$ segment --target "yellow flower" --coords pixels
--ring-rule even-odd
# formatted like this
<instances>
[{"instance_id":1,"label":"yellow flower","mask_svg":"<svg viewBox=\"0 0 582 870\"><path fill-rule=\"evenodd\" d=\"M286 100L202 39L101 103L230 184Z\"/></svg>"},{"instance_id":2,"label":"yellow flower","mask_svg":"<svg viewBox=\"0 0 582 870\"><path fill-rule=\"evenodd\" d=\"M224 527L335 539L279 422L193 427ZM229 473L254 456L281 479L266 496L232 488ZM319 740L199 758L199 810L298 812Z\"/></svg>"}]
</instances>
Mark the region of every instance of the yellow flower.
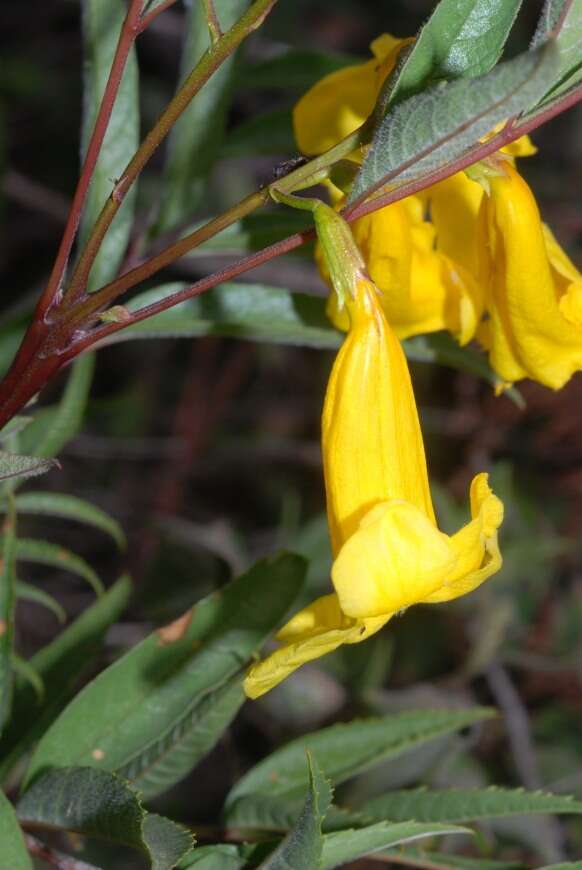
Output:
<instances>
[{"instance_id":1,"label":"yellow flower","mask_svg":"<svg viewBox=\"0 0 582 870\"><path fill-rule=\"evenodd\" d=\"M296 104L293 114L295 137L301 151L308 156L320 154L332 147L358 128L371 114L383 82L392 70L401 49L412 40L398 39L388 34L383 34L371 43L373 58L366 62L346 67L327 75L313 86Z\"/></svg>"},{"instance_id":2,"label":"yellow flower","mask_svg":"<svg viewBox=\"0 0 582 870\"><path fill-rule=\"evenodd\" d=\"M509 163L504 174L490 179L490 192L482 200L478 223L479 278L486 291L486 306L489 313L485 340L492 366L508 384L527 376L555 389L562 387L576 371L582 369L582 277L561 249L548 228L543 226L533 194L525 181Z\"/></svg>"},{"instance_id":3,"label":"yellow flower","mask_svg":"<svg viewBox=\"0 0 582 870\"><path fill-rule=\"evenodd\" d=\"M473 590L502 565L496 534L502 520L503 506L489 488L486 474L478 474L471 486L471 521L452 537L438 530L431 499L422 437L407 364L400 343L389 326L374 283L361 277L354 296L345 300L351 328L335 360L326 394L322 424L322 440L328 516L334 560L331 576L335 592L314 602L292 618L277 635L281 646L265 660L252 667L245 681L245 693L254 699L272 688L298 667L347 643L358 643L380 629L393 615L415 603L447 601Z\"/></svg>"},{"instance_id":4,"label":"yellow flower","mask_svg":"<svg viewBox=\"0 0 582 870\"><path fill-rule=\"evenodd\" d=\"M425 218L425 206L420 196L411 196L406 199L388 206L359 219L352 224L352 230L372 279L381 291L380 301L388 320L400 339L446 329L456 336L461 344L466 344L474 336L482 311L482 292L475 278L465 266L439 250L435 250L435 226ZM336 295L332 294L329 299L328 315L336 327L345 330L349 327L347 312L338 310ZM316 254L320 271L325 280L330 280L321 255Z\"/></svg>"}]
</instances>

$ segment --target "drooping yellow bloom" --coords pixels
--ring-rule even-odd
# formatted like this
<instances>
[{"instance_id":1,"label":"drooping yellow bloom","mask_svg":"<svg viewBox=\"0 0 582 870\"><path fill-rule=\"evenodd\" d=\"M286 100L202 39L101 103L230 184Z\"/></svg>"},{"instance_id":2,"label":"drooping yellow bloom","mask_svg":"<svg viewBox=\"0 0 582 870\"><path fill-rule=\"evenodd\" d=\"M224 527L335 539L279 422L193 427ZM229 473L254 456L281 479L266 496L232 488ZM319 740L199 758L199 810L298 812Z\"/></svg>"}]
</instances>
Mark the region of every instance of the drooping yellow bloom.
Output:
<instances>
[{"instance_id":1,"label":"drooping yellow bloom","mask_svg":"<svg viewBox=\"0 0 582 870\"><path fill-rule=\"evenodd\" d=\"M582 277L560 247L548 228L543 226L533 194L525 181L509 163L504 174L490 179L490 192L482 200L478 223L479 278L487 293L486 305L489 315L485 342L488 347L491 365L508 384L528 376L554 389L562 387L576 371L582 369Z\"/></svg>"},{"instance_id":2,"label":"drooping yellow bloom","mask_svg":"<svg viewBox=\"0 0 582 870\"><path fill-rule=\"evenodd\" d=\"M500 500L489 490L486 473L476 476L471 486L471 521L452 537L444 534L437 527L430 494L423 443L407 364L401 347L384 314L377 287L367 278L359 279L354 296L345 300L350 323L348 335L334 362L325 400L322 424L322 440L328 516L334 560L331 576L335 592L318 599L293 617L278 634L279 649L251 669L244 683L247 696L254 698L271 689L298 667L335 649L342 644L360 642L379 630L393 615L415 603L448 601L470 591L499 569L501 560L496 534L504 513Z\"/></svg>"},{"instance_id":3,"label":"drooping yellow bloom","mask_svg":"<svg viewBox=\"0 0 582 870\"><path fill-rule=\"evenodd\" d=\"M404 339L413 335L448 330L464 345L474 336L483 308L482 292L473 274L460 262L454 260L446 253L436 250L435 227L425 216L425 206L420 196L412 196L356 220L351 227L364 259L370 276L382 292L381 303L391 325L399 338ZM328 316L339 329L347 330L347 313L338 311L336 298L333 293L329 299ZM318 262L322 276L328 279L324 264L319 256Z\"/></svg>"}]
</instances>

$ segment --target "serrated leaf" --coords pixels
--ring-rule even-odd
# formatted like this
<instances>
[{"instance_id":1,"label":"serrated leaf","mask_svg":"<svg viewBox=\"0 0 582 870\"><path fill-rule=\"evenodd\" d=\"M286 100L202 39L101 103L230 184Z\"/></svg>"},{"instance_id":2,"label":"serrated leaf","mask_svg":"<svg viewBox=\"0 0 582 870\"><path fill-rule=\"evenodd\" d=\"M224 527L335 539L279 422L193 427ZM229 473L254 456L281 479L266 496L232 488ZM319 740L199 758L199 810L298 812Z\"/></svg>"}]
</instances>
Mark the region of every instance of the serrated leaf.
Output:
<instances>
[{"instance_id":1,"label":"serrated leaf","mask_svg":"<svg viewBox=\"0 0 582 870\"><path fill-rule=\"evenodd\" d=\"M0 741L0 778L4 779L14 764L33 744L63 709L64 704L92 664L94 657L100 648L107 628L120 616L129 598L131 586L128 576L124 576L50 643L32 657L30 664L40 676L45 687L44 703L40 706L34 693L24 681L17 680L15 686L12 717Z\"/></svg>"},{"instance_id":2,"label":"serrated leaf","mask_svg":"<svg viewBox=\"0 0 582 870\"><path fill-rule=\"evenodd\" d=\"M395 791L371 800L358 809L367 818L378 820L388 818L395 821L415 820L425 822L464 822L487 818L500 817L517 814L542 813L565 813L582 814L582 803L566 796L512 789L491 788L485 789L471 789L429 790L422 788Z\"/></svg>"},{"instance_id":3,"label":"serrated leaf","mask_svg":"<svg viewBox=\"0 0 582 870\"><path fill-rule=\"evenodd\" d=\"M40 409L33 418L31 423L21 436L21 442L26 451L40 457L50 457L56 455L76 435L82 424L91 384L94 366L94 354L90 353L81 356L72 364L64 392L57 405Z\"/></svg>"},{"instance_id":4,"label":"serrated leaf","mask_svg":"<svg viewBox=\"0 0 582 870\"><path fill-rule=\"evenodd\" d=\"M27 850L22 832L12 805L2 791L0 791L0 841L2 849L2 861L7 869L14 870L33 870L33 864Z\"/></svg>"},{"instance_id":5,"label":"serrated leaf","mask_svg":"<svg viewBox=\"0 0 582 870\"><path fill-rule=\"evenodd\" d=\"M225 726L224 710L227 705L230 719L243 700L239 676L250 656L259 648L270 631L283 617L302 585L305 567L301 557L283 555L259 563L247 573L199 603L179 621L152 634L86 686L64 711L42 738L32 759L27 775L28 783L46 767L59 767L79 764L117 770L131 764L140 790L147 795L158 793L181 777L215 744Z\"/></svg>"},{"instance_id":6,"label":"serrated leaf","mask_svg":"<svg viewBox=\"0 0 582 870\"><path fill-rule=\"evenodd\" d=\"M163 817L148 814L142 807L138 796L122 779L105 771L80 766L45 772L20 799L17 806L18 817L25 823L47 828L75 832L129 846L144 853L150 859L152 870L172 870L193 848L194 838L186 829Z\"/></svg>"},{"instance_id":7,"label":"serrated leaf","mask_svg":"<svg viewBox=\"0 0 582 870\"><path fill-rule=\"evenodd\" d=\"M320 866L321 870L338 867L365 855L383 850L396 845L411 842L423 838L456 834L473 834L470 830L454 826L433 824L429 825L412 822L393 824L389 822L382 822L378 824L362 828L336 832L324 836L323 848Z\"/></svg>"},{"instance_id":8,"label":"serrated leaf","mask_svg":"<svg viewBox=\"0 0 582 870\"><path fill-rule=\"evenodd\" d=\"M48 541L24 538L18 538L15 547L17 561L25 561L57 568L76 574L88 582L98 596L105 592L102 582L90 565L81 557L65 548Z\"/></svg>"},{"instance_id":9,"label":"serrated leaf","mask_svg":"<svg viewBox=\"0 0 582 870\"><path fill-rule=\"evenodd\" d=\"M358 64L358 59L352 56L326 53L319 50L307 49L289 48L275 57L252 64L242 65L239 76L240 86L247 88L290 89L303 93L325 76L351 64Z\"/></svg>"},{"instance_id":10,"label":"serrated leaf","mask_svg":"<svg viewBox=\"0 0 582 870\"><path fill-rule=\"evenodd\" d=\"M15 498L15 504L18 512L23 514L44 515L77 521L97 528L109 535L116 543L121 550L125 547L125 536L121 525L104 511L85 500L67 494L38 491L17 494Z\"/></svg>"},{"instance_id":11,"label":"serrated leaf","mask_svg":"<svg viewBox=\"0 0 582 870\"><path fill-rule=\"evenodd\" d=\"M402 181L421 176L447 164L476 144L499 123L530 108L544 93L557 68L558 56L555 46L549 44L543 48L524 53L512 60L499 64L490 72L472 79L463 78L438 84L396 105L378 125L369 150L349 198L350 202L359 201L390 180Z\"/></svg>"},{"instance_id":12,"label":"serrated leaf","mask_svg":"<svg viewBox=\"0 0 582 870\"><path fill-rule=\"evenodd\" d=\"M163 202L155 229L157 233L164 232L192 216L199 202L209 172L216 158L224 133L226 117L233 88L236 63L236 53L225 60L198 93L173 128L168 138L167 153L163 187L164 191ZM181 65L181 78L185 79L209 47L209 36L203 3L193 2L190 6L186 26L186 34ZM214 0L214 7L223 30L230 28L247 9L250 0Z\"/></svg>"},{"instance_id":13,"label":"serrated leaf","mask_svg":"<svg viewBox=\"0 0 582 870\"><path fill-rule=\"evenodd\" d=\"M139 92L138 71L135 48L131 48L87 196L80 227L80 244L84 245L102 208L112 192L114 184L139 146ZM81 150L85 155L108 78L119 35L127 10L123 0L84 0L82 7L82 27L85 64ZM102 243L91 272L88 289L95 290L113 278L118 270L128 242L133 219L136 188L135 183L127 194Z\"/></svg>"},{"instance_id":14,"label":"serrated leaf","mask_svg":"<svg viewBox=\"0 0 582 870\"><path fill-rule=\"evenodd\" d=\"M447 870L454 868L458 870L525 870L525 864L520 861L506 861L482 858L474 858L448 853L443 853L411 848L398 849L396 854L402 856L405 860L409 858L410 864L422 866L426 861L434 865L441 865ZM391 854L388 850L387 857Z\"/></svg>"},{"instance_id":15,"label":"serrated leaf","mask_svg":"<svg viewBox=\"0 0 582 870\"><path fill-rule=\"evenodd\" d=\"M7 507L7 512L3 522L2 529L0 571L0 733L9 719L12 705L13 683L12 663L13 647L15 596L16 522L16 515L13 503L10 498Z\"/></svg>"},{"instance_id":16,"label":"serrated leaf","mask_svg":"<svg viewBox=\"0 0 582 870\"><path fill-rule=\"evenodd\" d=\"M198 847L179 865L181 870L195 866L197 870L244 870L242 868L255 867L263 854L268 854L272 848L272 844L268 843L250 844L239 844L222 843L209 846Z\"/></svg>"},{"instance_id":17,"label":"serrated leaf","mask_svg":"<svg viewBox=\"0 0 582 870\"><path fill-rule=\"evenodd\" d=\"M0 480L16 479L36 476L47 472L58 465L54 460L44 460L31 456L18 455L0 452Z\"/></svg>"},{"instance_id":18,"label":"serrated leaf","mask_svg":"<svg viewBox=\"0 0 582 870\"><path fill-rule=\"evenodd\" d=\"M67 617L65 609L62 606L54 597L38 587L23 581L17 580L15 586L16 595L18 599L26 600L40 605L51 611L61 623L66 622Z\"/></svg>"},{"instance_id":19,"label":"serrated leaf","mask_svg":"<svg viewBox=\"0 0 582 870\"><path fill-rule=\"evenodd\" d=\"M431 82L482 75L490 70L499 58L523 0L442 0L422 28L406 56L386 82L378 102L379 117L383 116L389 108L419 92Z\"/></svg>"},{"instance_id":20,"label":"serrated leaf","mask_svg":"<svg viewBox=\"0 0 582 870\"><path fill-rule=\"evenodd\" d=\"M306 801L294 826L273 852L259 865L262 870L288 870L299 867L303 870L319 870L323 845L322 824L332 799L332 788L315 761L308 753L308 767L309 783Z\"/></svg>"},{"instance_id":21,"label":"serrated leaf","mask_svg":"<svg viewBox=\"0 0 582 870\"><path fill-rule=\"evenodd\" d=\"M306 750L316 755L326 775L337 785L389 758L393 758L427 742L489 718L495 713L485 707L463 710L413 711L380 718L357 720L351 723L335 725L293 740L258 764L239 780L229 794L226 803L226 810L229 823L235 824L239 807L242 813L245 799L261 795L292 800L302 796L306 787L306 773L302 767L301 760Z\"/></svg>"}]
</instances>

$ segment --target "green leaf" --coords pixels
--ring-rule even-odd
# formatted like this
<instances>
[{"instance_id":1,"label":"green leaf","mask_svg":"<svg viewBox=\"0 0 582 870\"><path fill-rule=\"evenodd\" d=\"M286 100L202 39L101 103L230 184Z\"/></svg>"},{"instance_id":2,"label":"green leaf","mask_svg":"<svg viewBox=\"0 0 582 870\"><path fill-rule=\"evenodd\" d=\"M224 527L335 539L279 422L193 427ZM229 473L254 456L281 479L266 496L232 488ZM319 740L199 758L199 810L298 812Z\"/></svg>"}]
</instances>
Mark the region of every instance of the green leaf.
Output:
<instances>
[{"instance_id":1,"label":"green leaf","mask_svg":"<svg viewBox=\"0 0 582 870\"><path fill-rule=\"evenodd\" d=\"M65 610L55 598L43 590L29 583L20 580L16 580L15 589L17 598L20 599L30 601L45 607L52 612L61 623L66 622L67 615Z\"/></svg>"},{"instance_id":2,"label":"green leaf","mask_svg":"<svg viewBox=\"0 0 582 870\"><path fill-rule=\"evenodd\" d=\"M44 460L29 456L18 455L0 452L0 480L16 479L36 476L47 472L58 465L54 460Z\"/></svg>"},{"instance_id":3,"label":"green leaf","mask_svg":"<svg viewBox=\"0 0 582 870\"><path fill-rule=\"evenodd\" d=\"M230 255L260 250L270 244L280 240L293 233L308 229L311 223L310 216L299 210L286 209L275 211L263 211L249 215L229 226L223 231L198 247L189 252L188 257L192 259L201 257L216 256L217 254ZM203 225L203 221L189 227L189 232Z\"/></svg>"},{"instance_id":4,"label":"green leaf","mask_svg":"<svg viewBox=\"0 0 582 870\"><path fill-rule=\"evenodd\" d=\"M529 792L519 789L487 788L466 790L462 789L439 790L416 789L395 791L371 800L358 809L364 816L372 820L388 818L395 821L415 820L425 822L464 822L487 818L500 817L517 814L546 813L582 814L582 803L569 797L538 792Z\"/></svg>"},{"instance_id":5,"label":"green leaf","mask_svg":"<svg viewBox=\"0 0 582 870\"><path fill-rule=\"evenodd\" d=\"M427 862L437 865L442 865L447 870L454 868L461 870L525 870L525 865L519 861L505 861L481 858L473 858L447 853L434 852L423 849L406 848L397 850L396 854L410 860L410 864L421 866ZM389 850L386 855L391 855Z\"/></svg>"},{"instance_id":6,"label":"green leaf","mask_svg":"<svg viewBox=\"0 0 582 870\"><path fill-rule=\"evenodd\" d=\"M135 848L147 856L155 870L171 870L194 847L194 838L186 829L163 817L148 814L141 805L137 794L121 779L106 771L80 767L72 767L59 770L51 770L42 775L17 803L17 815L24 823L36 826L75 832Z\"/></svg>"},{"instance_id":7,"label":"green leaf","mask_svg":"<svg viewBox=\"0 0 582 870\"><path fill-rule=\"evenodd\" d=\"M18 512L24 514L44 515L77 521L97 528L109 535L121 550L125 547L125 536L121 525L104 511L89 502L67 494L38 491L33 491L19 494L15 496L15 504Z\"/></svg>"},{"instance_id":8,"label":"green leaf","mask_svg":"<svg viewBox=\"0 0 582 870\"><path fill-rule=\"evenodd\" d=\"M0 431L0 441L3 442L20 432L31 422L32 418L27 416L14 416Z\"/></svg>"},{"instance_id":9,"label":"green leaf","mask_svg":"<svg viewBox=\"0 0 582 870\"><path fill-rule=\"evenodd\" d=\"M2 846L2 861L7 869L14 870L33 870L33 864L26 848L24 838L12 805L2 791L0 791L0 842Z\"/></svg>"},{"instance_id":10,"label":"green leaf","mask_svg":"<svg viewBox=\"0 0 582 870\"><path fill-rule=\"evenodd\" d=\"M325 349L338 349L344 336L333 327L325 313L326 298L291 292L283 289L261 285L225 283L198 297L186 301L163 313L115 334L112 338L114 342L132 339L178 337L195 337L213 335L280 344L287 344ZM437 363L481 377L493 386L500 384L500 378L490 367L485 355L470 347L460 347L448 333L434 333L405 340L402 345L409 360L424 363ZM180 282L160 286L135 297L128 306L132 310L173 294L186 286ZM505 394L522 408L523 400L518 390L512 387Z\"/></svg>"},{"instance_id":11,"label":"green leaf","mask_svg":"<svg viewBox=\"0 0 582 870\"><path fill-rule=\"evenodd\" d=\"M44 685L40 676L30 664L30 663L13 652L12 661L14 671L17 677L22 677L33 689L38 700L42 701L44 694Z\"/></svg>"},{"instance_id":12,"label":"green leaf","mask_svg":"<svg viewBox=\"0 0 582 870\"><path fill-rule=\"evenodd\" d=\"M14 764L44 732L59 713L88 668L92 667L94 657L101 647L106 631L118 618L127 604L131 591L131 583L125 575L49 644L34 655L29 663L39 675L45 687L44 702L41 707L35 694L24 680L16 680L12 716L10 722L0 741L0 778L4 779Z\"/></svg>"},{"instance_id":13,"label":"green leaf","mask_svg":"<svg viewBox=\"0 0 582 870\"><path fill-rule=\"evenodd\" d=\"M308 766L309 784L307 797L296 823L279 845L260 865L261 870L287 870L300 867L304 870L319 870L323 845L322 824L332 799L332 790L330 784L325 778L312 756L308 753Z\"/></svg>"},{"instance_id":14,"label":"green leaf","mask_svg":"<svg viewBox=\"0 0 582 870\"><path fill-rule=\"evenodd\" d=\"M12 659L13 649L15 594L16 518L13 502L9 499L6 517L3 522L2 531L0 572L0 732L3 730L10 717L12 705L13 687Z\"/></svg>"},{"instance_id":15,"label":"green leaf","mask_svg":"<svg viewBox=\"0 0 582 870\"><path fill-rule=\"evenodd\" d=\"M135 49L131 48L87 197L80 227L80 243L84 246L95 221L112 192L114 184L139 146L139 93L138 70ZM119 35L127 10L123 0L84 0L82 7L82 24L85 65L81 153L86 153L109 74ZM88 289L95 290L113 278L117 272L128 243L133 219L136 188L135 183L127 194L121 207L104 239L92 269Z\"/></svg>"},{"instance_id":16,"label":"green leaf","mask_svg":"<svg viewBox=\"0 0 582 870\"><path fill-rule=\"evenodd\" d=\"M241 870L248 867L256 867L256 863L263 854L268 854L272 848L271 843L245 844L238 845L222 843L209 846L198 847L179 865L181 870L195 866L197 870Z\"/></svg>"},{"instance_id":17,"label":"green leaf","mask_svg":"<svg viewBox=\"0 0 582 870\"><path fill-rule=\"evenodd\" d=\"M17 561L25 561L53 567L68 571L81 577L89 583L97 595L101 595L104 590L103 584L97 574L84 559L59 545L47 541L23 538L19 538L16 543L16 555Z\"/></svg>"},{"instance_id":18,"label":"green leaf","mask_svg":"<svg viewBox=\"0 0 582 870\"><path fill-rule=\"evenodd\" d=\"M82 424L94 368L94 354L84 354L72 364L69 377L59 405L43 408L36 413L31 423L21 437L21 442L28 452L40 457L50 457L56 455L76 435Z\"/></svg>"},{"instance_id":19,"label":"green leaf","mask_svg":"<svg viewBox=\"0 0 582 870\"><path fill-rule=\"evenodd\" d=\"M171 626L153 633L86 686L63 712L39 743L27 774L28 783L46 767L59 767L80 764L131 772L132 779L145 795L156 794L183 776L215 743L243 700L239 675L251 655L257 651L275 624L282 619L301 587L305 569L304 559L283 553L280 557L261 561L247 573L199 603L187 614Z\"/></svg>"},{"instance_id":20,"label":"green leaf","mask_svg":"<svg viewBox=\"0 0 582 870\"><path fill-rule=\"evenodd\" d=\"M326 53L318 50L290 48L277 56L257 63L242 66L239 78L240 85L245 88L288 89L303 93L325 76L346 66L359 63L359 59L352 56Z\"/></svg>"},{"instance_id":21,"label":"green leaf","mask_svg":"<svg viewBox=\"0 0 582 870\"><path fill-rule=\"evenodd\" d=\"M256 341L324 348L338 348L343 336L332 327L325 314L325 300L320 298L261 285L226 283L199 297L182 303L163 313L118 333L120 340L150 337L183 337L215 335L241 338ZM160 286L132 301L131 309L170 295L186 285L172 284Z\"/></svg>"},{"instance_id":22,"label":"green leaf","mask_svg":"<svg viewBox=\"0 0 582 870\"><path fill-rule=\"evenodd\" d=\"M364 198L391 179L402 181L429 173L447 164L476 144L500 122L530 108L543 94L557 67L557 50L552 44L543 48L524 53L512 60L499 64L490 72L472 79L463 78L435 85L395 106L377 127L368 153L350 196L350 202Z\"/></svg>"},{"instance_id":23,"label":"green leaf","mask_svg":"<svg viewBox=\"0 0 582 870\"><path fill-rule=\"evenodd\" d=\"M389 822L382 823L359 829L347 830L325 835L320 867L323 870L340 866L368 854L380 851L399 844L411 842L423 838L456 834L473 834L470 830L464 828L434 824L430 825L408 822L401 824L393 824Z\"/></svg>"},{"instance_id":24,"label":"green leaf","mask_svg":"<svg viewBox=\"0 0 582 870\"><path fill-rule=\"evenodd\" d=\"M496 63L500 56L521 4L523 0L441 0L413 43L407 54L387 81L379 100L378 109L381 118L389 107L417 93L434 81L477 76L488 72Z\"/></svg>"},{"instance_id":25,"label":"green leaf","mask_svg":"<svg viewBox=\"0 0 582 870\"><path fill-rule=\"evenodd\" d=\"M582 0L572 0L570 5L561 22L561 26L556 40L559 56L559 63L552 79L547 80L546 91L548 95L540 104L544 106L577 85L582 81ZM542 42L549 38L556 27L566 4L564 0L558 2L548 2L544 9L534 39L534 43Z\"/></svg>"},{"instance_id":26,"label":"green leaf","mask_svg":"<svg viewBox=\"0 0 582 870\"><path fill-rule=\"evenodd\" d=\"M241 123L230 132L221 150L221 157L235 157L264 154L268 155L275 154L285 155L294 153L298 150L294 138L291 113L291 109L279 109L255 116Z\"/></svg>"},{"instance_id":27,"label":"green leaf","mask_svg":"<svg viewBox=\"0 0 582 870\"><path fill-rule=\"evenodd\" d=\"M218 153L224 135L225 123L235 77L237 52L224 62L198 93L173 128L169 136L163 187L164 192L163 203L155 229L157 233L164 232L192 216L199 202L209 173ZM203 2L193 2L188 13L186 32L181 68L181 79L185 79L209 47L209 37ZM230 28L246 10L249 4L248 0L214 0L214 6L223 30Z\"/></svg>"},{"instance_id":28,"label":"green leaf","mask_svg":"<svg viewBox=\"0 0 582 870\"><path fill-rule=\"evenodd\" d=\"M538 869L540 870L582 870L582 861L575 861L573 862L564 862L556 864L548 865Z\"/></svg>"},{"instance_id":29,"label":"green leaf","mask_svg":"<svg viewBox=\"0 0 582 870\"><path fill-rule=\"evenodd\" d=\"M475 708L462 710L413 711L380 718L357 720L346 724L342 723L301 737L280 748L241 778L228 795L226 809L229 823L235 824L239 812L244 813L244 800L253 800L256 796L281 797L292 800L302 796L306 787L306 774L301 763L305 750L313 752L319 760L326 775L337 785L388 759L396 757L429 741L490 718L495 712L486 708Z\"/></svg>"}]
</instances>

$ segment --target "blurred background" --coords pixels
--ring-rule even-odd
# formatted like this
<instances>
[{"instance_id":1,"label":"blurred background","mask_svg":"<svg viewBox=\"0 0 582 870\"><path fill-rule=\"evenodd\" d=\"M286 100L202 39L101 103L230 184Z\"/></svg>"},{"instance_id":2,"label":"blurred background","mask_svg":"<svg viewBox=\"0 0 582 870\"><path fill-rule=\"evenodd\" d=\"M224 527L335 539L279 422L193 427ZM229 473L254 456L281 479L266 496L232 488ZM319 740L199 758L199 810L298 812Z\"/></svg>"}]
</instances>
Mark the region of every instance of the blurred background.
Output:
<instances>
[{"instance_id":1,"label":"blurred background","mask_svg":"<svg viewBox=\"0 0 582 870\"><path fill-rule=\"evenodd\" d=\"M444 367L415 364L413 372L441 527L455 529L466 518L468 485L474 473L487 468L508 512L501 534L504 571L475 594L447 606L414 608L369 643L340 651L299 673L259 702L247 704L220 745L193 775L156 803L163 812L212 834L226 790L245 769L289 738L337 720L407 708L485 703L501 708L500 720L381 768L349 787L357 797L423 781L436 786L504 784L582 796L582 543L582 374L557 394L530 382L520 387L526 405L522 409L473 376ZM332 353L211 337L198 340L131 342L100 350L91 402L83 431L62 451L62 468L43 479L43 488L86 497L119 519L129 537L128 556L122 561L98 533L53 520L23 519L29 534L40 532L77 551L109 581L126 565L137 584L132 608L107 637L108 660L262 555L287 547L312 558L305 600L327 589L330 564L319 441L319 416ZM14 350L17 326L26 320L51 267L77 177L82 89L79 3L74 0L3 4L0 10L0 267L2 274L0 362L5 368ZM294 154L289 109L314 78L311 70L282 87L252 73L290 44L320 56L321 66L367 56L369 41L385 30L400 36L413 34L434 5L430 0L281 0L264 28L248 42L239 62L227 141L192 218L214 214L271 178L273 167ZM578 107L533 134L539 153L519 165L534 190L544 217L579 268L582 264L581 162L582 111ZM139 40L142 128L145 133L176 88L185 12L178 2ZM497 837L496 857L566 859L566 839L582 850L581 821L508 819L482 827L481 850L485 855ZM243 276L247 280L318 294L326 292L306 249ZM59 625L48 611L26 601L19 605L17 642L27 657L54 636ZM29 567L25 578L39 583L74 616L91 601L91 593L61 572ZM147 224L159 206L162 155L157 156L141 181L134 247L147 236ZM193 281L239 253L227 248L181 260L163 278ZM508 47L509 55L527 47L542 3L526 0ZM43 392L40 403L51 402L63 385L60 379ZM110 856L111 866L130 867L131 861ZM269 137L256 123L264 115Z\"/></svg>"}]
</instances>

